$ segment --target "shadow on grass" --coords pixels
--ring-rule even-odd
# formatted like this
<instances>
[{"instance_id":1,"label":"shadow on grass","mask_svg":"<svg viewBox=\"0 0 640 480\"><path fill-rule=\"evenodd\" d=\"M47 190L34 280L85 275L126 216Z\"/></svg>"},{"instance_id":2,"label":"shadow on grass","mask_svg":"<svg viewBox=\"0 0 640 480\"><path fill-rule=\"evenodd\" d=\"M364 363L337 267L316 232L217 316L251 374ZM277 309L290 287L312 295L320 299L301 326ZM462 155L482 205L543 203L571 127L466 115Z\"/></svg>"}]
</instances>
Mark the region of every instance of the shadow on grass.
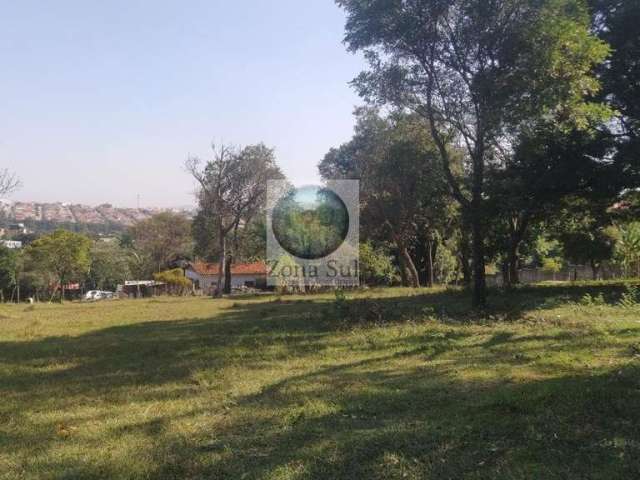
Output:
<instances>
[{"instance_id":1,"label":"shadow on grass","mask_svg":"<svg viewBox=\"0 0 640 480\"><path fill-rule=\"evenodd\" d=\"M112 327L75 337L51 337L28 342L0 342L0 362L5 370L0 387L0 422L15 425L0 432L0 449L35 456L54 448L60 440L54 433L61 426L45 422L26 428L28 417L50 408L66 412L95 401L109 406L115 416L129 405L200 397L204 391L216 401L203 408L201 400L177 415L140 420L109 430L112 440L131 432L141 432L158 451L146 475L150 478L410 478L636 478L640 473L640 371L634 364L612 371L577 370L556 378L531 378L525 383L462 374L472 364L490 371L528 364L550 351L536 342L556 345L556 350L569 356L598 341L595 333L542 332L520 336L496 329L483 338L455 325L480 319L468 307L466 293L450 291L389 298L347 300L344 306L310 300L238 304L210 320L188 319ZM455 324L450 329L362 343L355 349L358 357L323 365L323 352L346 348L342 329L354 319L336 318L340 313L369 315L370 308L383 324L434 316ZM281 375L254 394L235 396L229 408L220 404L233 393L199 382L195 373L206 368L213 378L227 367L239 366L250 373L291 358L318 363L308 371ZM481 317L517 320L525 309L553 307L594 291L590 288L545 287L541 289L518 289L504 298L493 295L490 309ZM206 408L218 408L229 420L207 436L184 437L168 432L167 424L209 413ZM55 460L55 455L47 464L55 478L115 478L119 469L84 461ZM623 287L609 286L595 290L615 302ZM86 419L95 422L110 419L107 413ZM353 325L368 324L369 318L355 319Z\"/></svg>"},{"instance_id":2,"label":"shadow on grass","mask_svg":"<svg viewBox=\"0 0 640 480\"><path fill-rule=\"evenodd\" d=\"M275 473L298 472L292 478L425 478L577 478L636 478L640 470L640 435L637 429L640 415L638 392L640 370L636 367L594 376L571 376L522 384L505 383L489 386L482 382L457 380L448 375L421 369L397 375L383 369L370 369L366 374L366 388L353 389L348 386L362 383L362 363L314 373L309 377L295 377L271 387L261 394L245 399L242 408L258 405L291 412L257 425L251 421L233 425L219 440L232 454L214 470L231 478L251 470L253 478L267 478ZM317 404L327 406L329 413L318 413ZM320 386L312 390L305 386L309 381ZM264 451L264 457L257 458L250 453ZM249 432L260 430L259 439Z\"/></svg>"},{"instance_id":3,"label":"shadow on grass","mask_svg":"<svg viewBox=\"0 0 640 480\"><path fill-rule=\"evenodd\" d=\"M381 325L427 318L446 323L476 323L489 324L499 322L516 322L523 319L525 312L538 311L542 312L567 305L579 306L587 296L599 299L604 306L617 306L626 290L626 285L621 283L600 285L567 285L524 286L508 290L490 289L487 307L479 312L470 307L470 293L462 289L450 289L438 291L420 290L410 296L375 298L375 293L367 297L355 297L342 302L334 302L333 309L327 310L327 314L344 327L363 325Z\"/></svg>"}]
</instances>

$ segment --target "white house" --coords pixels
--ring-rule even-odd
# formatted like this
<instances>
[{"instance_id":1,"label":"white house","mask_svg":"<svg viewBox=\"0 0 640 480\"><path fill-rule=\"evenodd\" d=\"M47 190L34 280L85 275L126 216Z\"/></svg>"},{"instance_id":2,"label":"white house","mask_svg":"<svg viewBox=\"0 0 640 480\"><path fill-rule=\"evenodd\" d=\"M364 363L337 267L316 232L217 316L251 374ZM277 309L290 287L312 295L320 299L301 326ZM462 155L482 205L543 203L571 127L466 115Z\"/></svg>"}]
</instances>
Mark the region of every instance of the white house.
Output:
<instances>
[{"instance_id":1,"label":"white house","mask_svg":"<svg viewBox=\"0 0 640 480\"><path fill-rule=\"evenodd\" d=\"M250 287L259 287L266 284L266 280L267 268L265 263L261 262L237 264L232 265L231 272L231 288ZM185 270L185 276L194 282L196 288L208 293L213 293L217 285L219 268L218 263L195 262L190 262Z\"/></svg>"},{"instance_id":2,"label":"white house","mask_svg":"<svg viewBox=\"0 0 640 480\"><path fill-rule=\"evenodd\" d=\"M22 242L20 241L4 240L0 240L0 245L2 245L10 249L21 249L22 247Z\"/></svg>"}]
</instances>

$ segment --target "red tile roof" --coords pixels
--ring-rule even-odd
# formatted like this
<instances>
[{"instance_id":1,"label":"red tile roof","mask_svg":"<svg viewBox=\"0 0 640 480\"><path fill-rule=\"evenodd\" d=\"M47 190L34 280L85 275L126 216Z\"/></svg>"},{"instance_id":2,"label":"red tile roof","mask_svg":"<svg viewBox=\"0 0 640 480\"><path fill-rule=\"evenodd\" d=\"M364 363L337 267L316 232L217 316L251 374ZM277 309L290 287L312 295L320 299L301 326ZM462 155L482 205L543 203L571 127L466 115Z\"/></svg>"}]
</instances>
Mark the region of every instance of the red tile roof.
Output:
<instances>
[{"instance_id":1,"label":"red tile roof","mask_svg":"<svg viewBox=\"0 0 640 480\"><path fill-rule=\"evenodd\" d=\"M253 262L255 263L233 264L231 270L232 275L266 275L267 271L266 264L263 262ZM219 269L219 263L193 262L189 264L189 268L196 273L202 275L218 275Z\"/></svg>"}]
</instances>

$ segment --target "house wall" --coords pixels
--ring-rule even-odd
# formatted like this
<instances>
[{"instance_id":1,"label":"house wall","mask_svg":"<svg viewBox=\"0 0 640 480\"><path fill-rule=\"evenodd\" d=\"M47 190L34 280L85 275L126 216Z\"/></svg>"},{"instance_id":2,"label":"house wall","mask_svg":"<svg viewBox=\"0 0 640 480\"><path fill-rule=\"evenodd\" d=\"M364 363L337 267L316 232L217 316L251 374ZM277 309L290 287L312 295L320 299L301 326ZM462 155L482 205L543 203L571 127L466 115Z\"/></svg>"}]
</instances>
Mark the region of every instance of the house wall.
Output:
<instances>
[{"instance_id":1,"label":"house wall","mask_svg":"<svg viewBox=\"0 0 640 480\"><path fill-rule=\"evenodd\" d=\"M213 290L217 285L217 275L201 275L191 270L186 270L185 276L195 282L199 281L199 288L207 293ZM253 275L241 275L233 274L231 280L231 288L238 288L246 285L247 282L251 282L255 283L259 278L265 279L265 276ZM224 277L223 282L224 284Z\"/></svg>"},{"instance_id":2,"label":"house wall","mask_svg":"<svg viewBox=\"0 0 640 480\"><path fill-rule=\"evenodd\" d=\"M231 284L232 288L245 286L247 282L252 282L254 285L258 277L255 275L232 275L232 279Z\"/></svg>"}]
</instances>

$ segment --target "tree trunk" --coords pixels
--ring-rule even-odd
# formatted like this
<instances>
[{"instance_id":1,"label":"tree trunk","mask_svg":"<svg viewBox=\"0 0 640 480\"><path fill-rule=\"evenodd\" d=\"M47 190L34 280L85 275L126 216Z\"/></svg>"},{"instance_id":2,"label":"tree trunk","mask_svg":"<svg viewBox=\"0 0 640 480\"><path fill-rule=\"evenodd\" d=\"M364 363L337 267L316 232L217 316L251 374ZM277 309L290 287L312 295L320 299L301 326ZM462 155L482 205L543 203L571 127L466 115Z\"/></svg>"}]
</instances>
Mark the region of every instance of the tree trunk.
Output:
<instances>
[{"instance_id":1,"label":"tree trunk","mask_svg":"<svg viewBox=\"0 0 640 480\"><path fill-rule=\"evenodd\" d=\"M427 283L428 287L434 287L434 254L433 241L429 240L427 243Z\"/></svg>"},{"instance_id":2,"label":"tree trunk","mask_svg":"<svg viewBox=\"0 0 640 480\"><path fill-rule=\"evenodd\" d=\"M400 253L398 253L398 258L400 269L401 283L403 287L408 287L409 285L409 281L407 273L407 267L404 259Z\"/></svg>"},{"instance_id":3,"label":"tree trunk","mask_svg":"<svg viewBox=\"0 0 640 480\"><path fill-rule=\"evenodd\" d=\"M472 251L473 273L473 289L472 304L474 308L482 308L486 306L486 287L485 264L484 227L482 217L480 213L480 200L476 198L472 221Z\"/></svg>"},{"instance_id":4,"label":"tree trunk","mask_svg":"<svg viewBox=\"0 0 640 480\"><path fill-rule=\"evenodd\" d=\"M408 272L409 276L408 280L411 287L418 288L420 287L420 283L419 276L417 269L411 257L408 252L407 248L402 245L399 249L402 260Z\"/></svg>"},{"instance_id":5,"label":"tree trunk","mask_svg":"<svg viewBox=\"0 0 640 480\"><path fill-rule=\"evenodd\" d=\"M506 260L502 262L501 267L502 282L502 286L506 288L508 287L510 283L509 278L509 267L508 260L507 262Z\"/></svg>"},{"instance_id":6,"label":"tree trunk","mask_svg":"<svg viewBox=\"0 0 640 480\"><path fill-rule=\"evenodd\" d=\"M225 233L221 227L219 234L219 238L220 256L218 274L217 283L216 296L222 297L223 291L223 279L226 262L226 250Z\"/></svg>"},{"instance_id":7,"label":"tree trunk","mask_svg":"<svg viewBox=\"0 0 640 480\"><path fill-rule=\"evenodd\" d=\"M592 271L592 278L594 281L598 279L599 267L598 263L592 260L591 259L590 264Z\"/></svg>"},{"instance_id":8,"label":"tree trunk","mask_svg":"<svg viewBox=\"0 0 640 480\"><path fill-rule=\"evenodd\" d=\"M463 222L460 242L459 243L459 259L463 277L463 283L467 286L471 285L472 279L472 274L470 264L470 254L468 234L467 227L468 229L468 222Z\"/></svg>"},{"instance_id":9,"label":"tree trunk","mask_svg":"<svg viewBox=\"0 0 640 480\"><path fill-rule=\"evenodd\" d=\"M225 277L224 294L231 294L232 280L232 265L234 264L237 253L239 250L239 241L238 237L239 219L235 223L233 229L233 239L232 246L233 250L230 254L226 255Z\"/></svg>"},{"instance_id":10,"label":"tree trunk","mask_svg":"<svg viewBox=\"0 0 640 480\"><path fill-rule=\"evenodd\" d=\"M460 258L460 262L462 274L462 281L464 286L470 286L472 282L472 274L469 255L465 253L461 253Z\"/></svg>"},{"instance_id":11,"label":"tree trunk","mask_svg":"<svg viewBox=\"0 0 640 480\"><path fill-rule=\"evenodd\" d=\"M58 289L58 286L56 286L53 291L50 297L49 302L50 303L52 303L56 293L57 293Z\"/></svg>"},{"instance_id":12,"label":"tree trunk","mask_svg":"<svg viewBox=\"0 0 640 480\"><path fill-rule=\"evenodd\" d=\"M507 256L507 281L506 286L509 287L519 284L518 260L518 256L517 252L520 241L521 240L512 238L509 248Z\"/></svg>"},{"instance_id":13,"label":"tree trunk","mask_svg":"<svg viewBox=\"0 0 640 480\"><path fill-rule=\"evenodd\" d=\"M508 275L506 287L510 287L519 284L518 259L518 251L529 225L531 215L529 211L525 210L521 215L510 219L510 233L509 244L507 253Z\"/></svg>"},{"instance_id":14,"label":"tree trunk","mask_svg":"<svg viewBox=\"0 0 640 480\"><path fill-rule=\"evenodd\" d=\"M226 259L225 266L225 276L224 289L223 289L225 294L230 294L231 292L232 274L231 269L233 261L233 255L228 255Z\"/></svg>"}]
</instances>

